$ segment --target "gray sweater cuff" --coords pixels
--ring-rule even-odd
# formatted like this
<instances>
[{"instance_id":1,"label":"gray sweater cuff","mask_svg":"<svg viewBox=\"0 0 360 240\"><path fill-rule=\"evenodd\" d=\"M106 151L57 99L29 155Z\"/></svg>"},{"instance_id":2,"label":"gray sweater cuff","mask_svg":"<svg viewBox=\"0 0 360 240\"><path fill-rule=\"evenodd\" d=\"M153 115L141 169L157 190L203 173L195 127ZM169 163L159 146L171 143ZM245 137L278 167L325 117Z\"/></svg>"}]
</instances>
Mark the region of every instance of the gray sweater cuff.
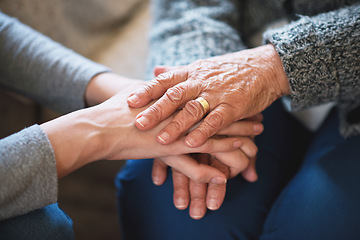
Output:
<instances>
[{"instance_id":1,"label":"gray sweater cuff","mask_svg":"<svg viewBox=\"0 0 360 240\"><path fill-rule=\"evenodd\" d=\"M34 125L15 134L0 140L0 220L9 218L20 215L56 202L57 200L57 182L58 184L55 157L49 141L46 135L38 125Z\"/></svg>"},{"instance_id":2,"label":"gray sweater cuff","mask_svg":"<svg viewBox=\"0 0 360 240\"><path fill-rule=\"evenodd\" d=\"M267 31L264 35L265 41L274 45L282 60L285 71L289 79L291 88L292 108L296 110L333 101L337 101L342 109L354 108L360 104L359 96L360 84L360 80L355 73L360 70L360 61L358 56L360 48L360 37L358 27L360 23L360 3L334 11L325 13L312 17L301 17L301 19L288 25L281 29Z\"/></svg>"},{"instance_id":3,"label":"gray sweater cuff","mask_svg":"<svg viewBox=\"0 0 360 240\"><path fill-rule=\"evenodd\" d=\"M275 47L282 61L284 69L288 77L291 89L292 110L300 110L304 108L313 106L335 100L339 93L340 87L336 75L336 70L332 61L331 53L315 26L309 17L303 17L298 21L290 24L281 29L275 30L269 30L264 33L264 38L267 43L272 43Z\"/></svg>"}]
</instances>

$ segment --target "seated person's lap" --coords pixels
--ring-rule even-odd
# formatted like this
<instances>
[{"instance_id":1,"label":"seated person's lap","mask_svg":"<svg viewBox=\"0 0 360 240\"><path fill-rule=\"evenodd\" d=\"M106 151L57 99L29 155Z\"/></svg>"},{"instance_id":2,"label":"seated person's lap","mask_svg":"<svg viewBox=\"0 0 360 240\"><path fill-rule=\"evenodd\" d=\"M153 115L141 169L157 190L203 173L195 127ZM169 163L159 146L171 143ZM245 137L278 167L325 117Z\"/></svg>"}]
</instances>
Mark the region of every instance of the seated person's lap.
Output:
<instances>
[{"instance_id":1,"label":"seated person's lap","mask_svg":"<svg viewBox=\"0 0 360 240\"><path fill-rule=\"evenodd\" d=\"M340 135L338 129L339 124L336 111L333 111L330 116L313 138L313 141L306 154L302 167L296 175L284 189L274 204L265 224L264 233L261 239L360 239L360 231L359 227L360 219L360 174L358 173L360 168L360 136L350 138L345 140Z\"/></svg>"},{"instance_id":2,"label":"seated person's lap","mask_svg":"<svg viewBox=\"0 0 360 240\"><path fill-rule=\"evenodd\" d=\"M69 240L74 239L74 235L72 225L72 220L58 207L57 203L50 205L45 207L41 209L36 210L24 215L16 217L6 220L0 221L0 239L9 239L14 240L21 239L29 239L46 240L50 239L57 240Z\"/></svg>"},{"instance_id":3,"label":"seated person's lap","mask_svg":"<svg viewBox=\"0 0 360 240\"><path fill-rule=\"evenodd\" d=\"M301 128L290 115L283 111L281 104L277 101L264 114L265 132L256 140L260 144L257 165L259 180L255 183L248 183L239 176L228 181L226 197L224 203L218 211L209 211L202 220L191 220L187 210L180 211L174 207L172 196L173 192L171 174L164 185L160 187L153 185L151 181L151 174L152 160L130 160L117 177L119 212L123 232L126 240L140 239L256 239L262 231L263 225L272 204L299 164L299 148L303 148L306 144L300 145L298 140L291 141L291 136L295 133L293 129ZM300 129L299 133L305 133L304 129Z\"/></svg>"}]
</instances>

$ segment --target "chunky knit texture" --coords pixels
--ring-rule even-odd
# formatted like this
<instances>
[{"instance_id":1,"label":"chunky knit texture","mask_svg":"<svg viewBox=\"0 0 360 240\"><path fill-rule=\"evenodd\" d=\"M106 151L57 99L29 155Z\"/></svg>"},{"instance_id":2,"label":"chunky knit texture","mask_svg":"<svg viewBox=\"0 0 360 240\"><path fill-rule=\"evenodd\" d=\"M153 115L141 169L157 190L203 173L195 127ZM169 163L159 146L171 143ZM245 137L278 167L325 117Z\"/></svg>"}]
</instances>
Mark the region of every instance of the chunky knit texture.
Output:
<instances>
[{"instance_id":1,"label":"chunky knit texture","mask_svg":"<svg viewBox=\"0 0 360 240\"><path fill-rule=\"evenodd\" d=\"M292 105L295 110L325 103L332 101L336 101L341 112L341 131L344 136L349 136L360 133L360 127L359 123L349 124L346 118L349 112L360 105L360 4L357 5L322 14L312 17L302 16L300 20L292 23L280 30L270 31L265 34L265 38L270 42L274 44L283 61L284 67L290 82L291 89Z\"/></svg>"},{"instance_id":2,"label":"chunky knit texture","mask_svg":"<svg viewBox=\"0 0 360 240\"><path fill-rule=\"evenodd\" d=\"M291 96L293 110L299 110L336 100L341 116L341 132L345 137L360 134L360 121L350 121L348 116L351 111L360 105L360 5L358 0L339 1L329 0L320 1L302 0L250 0L246 1L216 0L207 1L203 0L153 0L154 22L150 37L150 53L148 78L152 78L152 70L155 65L178 65L187 64L195 60L240 50L248 47L248 39L273 21L286 17L291 23L280 29L272 29L264 32L264 42L274 44L281 58L291 86Z\"/></svg>"}]
</instances>

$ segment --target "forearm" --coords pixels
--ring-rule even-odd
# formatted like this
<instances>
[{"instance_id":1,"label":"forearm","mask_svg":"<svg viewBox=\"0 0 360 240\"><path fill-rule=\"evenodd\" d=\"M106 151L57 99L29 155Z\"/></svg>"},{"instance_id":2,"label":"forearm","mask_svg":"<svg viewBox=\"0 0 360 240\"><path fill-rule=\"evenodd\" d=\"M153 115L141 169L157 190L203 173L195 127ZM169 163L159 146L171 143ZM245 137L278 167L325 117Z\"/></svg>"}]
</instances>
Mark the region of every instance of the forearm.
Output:
<instances>
[{"instance_id":1,"label":"forearm","mask_svg":"<svg viewBox=\"0 0 360 240\"><path fill-rule=\"evenodd\" d=\"M92 120L91 112L87 109L85 110L80 110L63 116L45 123L40 126L48 137L53 149L55 155L57 172L58 179L93 161L101 159L101 147L103 143L99 140L101 134L99 130Z\"/></svg>"},{"instance_id":2,"label":"forearm","mask_svg":"<svg viewBox=\"0 0 360 240\"><path fill-rule=\"evenodd\" d=\"M9 89L20 93L54 109L61 112L68 112L85 107L84 97L85 91L90 79L97 74L106 71L110 70L105 67L95 63L81 56L21 23L17 20L6 15L0 12L0 50L1 54L0 75L0 85Z\"/></svg>"},{"instance_id":3,"label":"forearm","mask_svg":"<svg viewBox=\"0 0 360 240\"><path fill-rule=\"evenodd\" d=\"M122 139L130 128L131 130L134 117L131 113L126 103L126 98L131 90L135 89L144 84L141 80L128 79L112 73L102 73L93 78L90 82L86 90L86 100L88 105L97 105L85 109L79 110L42 124L41 127L48 137L54 150L57 166L58 178L62 177L91 162L103 159L110 159L109 154L115 147L121 152L121 148L125 146L126 141ZM117 93L116 102L114 99L108 100ZM122 159L120 154L118 154L119 158L111 158L114 159Z\"/></svg>"}]
</instances>

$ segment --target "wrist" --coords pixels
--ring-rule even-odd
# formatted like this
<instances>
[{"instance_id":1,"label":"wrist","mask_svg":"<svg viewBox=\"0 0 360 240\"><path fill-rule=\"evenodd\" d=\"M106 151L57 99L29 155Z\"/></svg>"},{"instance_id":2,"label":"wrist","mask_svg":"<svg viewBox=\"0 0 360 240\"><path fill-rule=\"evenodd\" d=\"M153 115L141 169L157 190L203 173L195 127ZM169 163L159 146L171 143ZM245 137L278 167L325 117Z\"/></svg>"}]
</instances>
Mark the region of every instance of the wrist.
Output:
<instances>
[{"instance_id":1,"label":"wrist","mask_svg":"<svg viewBox=\"0 0 360 240\"><path fill-rule=\"evenodd\" d=\"M290 88L289 81L286 74L280 57L273 44L268 44L264 46L269 49L271 56L271 60L270 60L273 64L274 79L278 82L277 83L279 91L279 96L289 95L290 93Z\"/></svg>"},{"instance_id":2,"label":"wrist","mask_svg":"<svg viewBox=\"0 0 360 240\"><path fill-rule=\"evenodd\" d=\"M60 178L91 162L102 159L103 153L101 146L102 133L91 120L89 117L89 111L87 109L74 112L66 115L45 123L40 126L47 136L53 149L55 155L58 177Z\"/></svg>"},{"instance_id":3,"label":"wrist","mask_svg":"<svg viewBox=\"0 0 360 240\"><path fill-rule=\"evenodd\" d=\"M135 83L142 83L143 81L123 77L114 73L109 72L105 72L96 75L91 79L86 89L85 94L85 98L86 106L93 106L101 103L107 100L116 94L120 91L124 90L130 86L135 86Z\"/></svg>"}]
</instances>

